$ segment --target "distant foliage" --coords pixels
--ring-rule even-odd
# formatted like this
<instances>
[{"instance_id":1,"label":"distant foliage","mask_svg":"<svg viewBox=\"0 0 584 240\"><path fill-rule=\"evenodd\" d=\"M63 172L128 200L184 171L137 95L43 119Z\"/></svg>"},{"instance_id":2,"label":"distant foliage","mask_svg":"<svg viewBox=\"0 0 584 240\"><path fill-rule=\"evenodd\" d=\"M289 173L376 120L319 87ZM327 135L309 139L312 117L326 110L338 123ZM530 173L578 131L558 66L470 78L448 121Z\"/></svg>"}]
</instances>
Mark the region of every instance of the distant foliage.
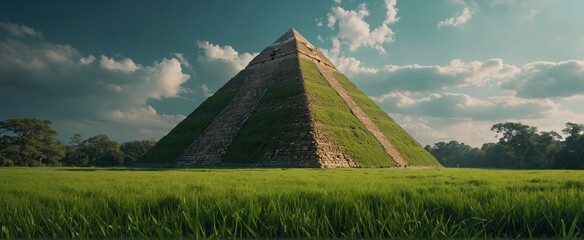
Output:
<instances>
[{"instance_id":1,"label":"distant foliage","mask_svg":"<svg viewBox=\"0 0 584 240\"><path fill-rule=\"evenodd\" d=\"M95 166L109 166L122 165L124 161L124 154L120 149L120 145L117 141L111 140L107 135L101 134L90 138L82 142L79 150L87 155L89 160L89 164Z\"/></svg>"},{"instance_id":2,"label":"distant foliage","mask_svg":"<svg viewBox=\"0 0 584 240\"><path fill-rule=\"evenodd\" d=\"M493 125L491 129L501 136L497 143L486 143L479 149L454 141L437 143L432 146L425 146L427 150L437 158L440 163L447 167L471 167L494 168L539 169L555 168L566 169L584 169L584 125L568 122L562 132L568 136L562 141L562 136L555 131L547 132L539 132L537 128L519 123L507 122Z\"/></svg>"},{"instance_id":3,"label":"distant foliage","mask_svg":"<svg viewBox=\"0 0 584 240\"><path fill-rule=\"evenodd\" d=\"M72 136L70 142L66 145L56 139L57 133L51 126L51 122L32 118L22 118L18 119L9 119L0 122L0 166L58 166L62 165L71 166L116 166L136 164L139 158L155 145L155 141L151 140L133 141L121 144L111 139L106 135L103 134L94 136L84 140L80 134L76 134Z\"/></svg>"},{"instance_id":4,"label":"distant foliage","mask_svg":"<svg viewBox=\"0 0 584 240\"><path fill-rule=\"evenodd\" d=\"M121 144L120 149L124 155L124 163L127 165L132 165L138 163L139 159L157 143L153 140L137 140L135 141L126 142Z\"/></svg>"},{"instance_id":5,"label":"distant foliage","mask_svg":"<svg viewBox=\"0 0 584 240\"><path fill-rule=\"evenodd\" d=\"M71 138L71 142L67 146L67 153L63 159L63 164L71 166L111 166L134 165L138 163L138 159L141 157L157 143L152 140L139 140L127 142L121 144L111 139L106 135L102 134L91 137L83 141L80 134L76 134Z\"/></svg>"},{"instance_id":6,"label":"distant foliage","mask_svg":"<svg viewBox=\"0 0 584 240\"><path fill-rule=\"evenodd\" d=\"M14 165L27 166L57 165L64 154L62 144L56 140L57 132L50 127L51 122L32 118L21 118L17 119L9 119L0 122L0 160L3 166L9 166Z\"/></svg>"}]
</instances>

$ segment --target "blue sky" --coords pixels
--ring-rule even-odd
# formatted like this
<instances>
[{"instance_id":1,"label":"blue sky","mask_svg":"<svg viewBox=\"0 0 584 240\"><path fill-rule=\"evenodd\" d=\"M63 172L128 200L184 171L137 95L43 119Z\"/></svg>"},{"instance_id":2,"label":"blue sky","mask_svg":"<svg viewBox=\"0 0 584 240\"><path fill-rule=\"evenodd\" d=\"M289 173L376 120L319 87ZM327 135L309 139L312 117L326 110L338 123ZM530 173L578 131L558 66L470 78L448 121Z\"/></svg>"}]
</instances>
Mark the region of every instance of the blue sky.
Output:
<instances>
[{"instance_id":1,"label":"blue sky","mask_svg":"<svg viewBox=\"0 0 584 240\"><path fill-rule=\"evenodd\" d=\"M159 139L250 61L259 52L292 26L329 56L333 63L420 142L426 144L454 139L476 146L497 140L489 127L495 123L509 121L522 122L546 131L561 130L566 122L584 123L584 14L584 1L574 0L454 0L432 1L423 0L257 1L60 1L56 2L23 0L0 2L0 118L33 117L51 120L64 141L77 132L86 137L104 133L120 141L139 139Z\"/></svg>"}]
</instances>

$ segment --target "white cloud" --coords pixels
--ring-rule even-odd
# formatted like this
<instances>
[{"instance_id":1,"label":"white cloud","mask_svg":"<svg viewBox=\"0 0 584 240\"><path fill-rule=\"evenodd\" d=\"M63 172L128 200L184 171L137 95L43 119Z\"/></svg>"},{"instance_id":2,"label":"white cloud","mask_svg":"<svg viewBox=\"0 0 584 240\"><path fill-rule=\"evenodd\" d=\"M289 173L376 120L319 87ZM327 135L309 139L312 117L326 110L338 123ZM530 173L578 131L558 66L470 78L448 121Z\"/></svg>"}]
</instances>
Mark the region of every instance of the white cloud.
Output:
<instances>
[{"instance_id":1,"label":"white cloud","mask_svg":"<svg viewBox=\"0 0 584 240\"><path fill-rule=\"evenodd\" d=\"M336 24L336 18L332 13L328 13L327 16L327 27L331 28L332 29L333 29L335 24Z\"/></svg>"},{"instance_id":2,"label":"white cloud","mask_svg":"<svg viewBox=\"0 0 584 240\"><path fill-rule=\"evenodd\" d=\"M153 63L152 65L142 69L142 73L143 77L141 82L139 84L131 85L137 87L135 92L153 99L159 99L173 97L177 97L182 91L181 85L187 81L190 77L190 76L182 72L182 66L179 60L172 58L170 59L164 59L160 62Z\"/></svg>"},{"instance_id":3,"label":"white cloud","mask_svg":"<svg viewBox=\"0 0 584 240\"><path fill-rule=\"evenodd\" d=\"M433 128L426 123L422 121L417 117L412 117L410 116L404 117L398 114L393 114L392 116L395 120L399 121L400 126L409 133L412 137L418 141L423 145L431 145L439 141L447 141L451 139L448 135Z\"/></svg>"},{"instance_id":4,"label":"white cloud","mask_svg":"<svg viewBox=\"0 0 584 240\"><path fill-rule=\"evenodd\" d=\"M334 63L339 69L339 70L360 74L364 73L365 74L375 74L378 70L374 69L376 68L371 68L362 66L361 61L355 58L351 57L338 57L340 58L335 58L335 63Z\"/></svg>"},{"instance_id":5,"label":"white cloud","mask_svg":"<svg viewBox=\"0 0 584 240\"><path fill-rule=\"evenodd\" d=\"M172 54L181 64L183 66L190 70L191 72L193 71L193 67L192 66L186 58L185 58L183 53L176 53Z\"/></svg>"},{"instance_id":6,"label":"white cloud","mask_svg":"<svg viewBox=\"0 0 584 240\"><path fill-rule=\"evenodd\" d=\"M332 48L329 52L328 50L329 55L333 56L337 56L341 54L340 53L341 44L339 39L335 37L333 37L331 38L332 44Z\"/></svg>"},{"instance_id":7,"label":"white cloud","mask_svg":"<svg viewBox=\"0 0 584 240\"><path fill-rule=\"evenodd\" d=\"M378 72L378 69L366 67L363 66L361 61L353 57L349 57L339 56L334 47L332 50L320 49L323 54L333 63L340 72L350 74L352 75L357 74L374 74ZM335 42L333 41L333 46Z\"/></svg>"},{"instance_id":8,"label":"white cloud","mask_svg":"<svg viewBox=\"0 0 584 240\"><path fill-rule=\"evenodd\" d=\"M183 120L186 116L178 115L170 115L160 114L151 106L147 106L143 107L137 107L123 110L114 110L109 113L110 118L118 123L125 124L129 122L139 122L143 126L147 127L156 126L163 128L171 129L179 122Z\"/></svg>"},{"instance_id":9,"label":"white cloud","mask_svg":"<svg viewBox=\"0 0 584 240\"><path fill-rule=\"evenodd\" d=\"M205 97L209 97L213 95L214 94L209 88L206 84L202 84L198 86L200 87L199 88Z\"/></svg>"},{"instance_id":10,"label":"white cloud","mask_svg":"<svg viewBox=\"0 0 584 240\"><path fill-rule=\"evenodd\" d=\"M204 70L212 75L218 77L219 82L225 82L247 66L252 59L260 53L238 53L235 49L228 45L222 46L213 44L206 41L197 41L196 43L202 53L198 57L197 61L202 66Z\"/></svg>"},{"instance_id":11,"label":"white cloud","mask_svg":"<svg viewBox=\"0 0 584 240\"><path fill-rule=\"evenodd\" d=\"M82 57L79 59L79 63L82 65L87 65L92 63L97 59L92 55L90 55L86 57Z\"/></svg>"},{"instance_id":12,"label":"white cloud","mask_svg":"<svg viewBox=\"0 0 584 240\"><path fill-rule=\"evenodd\" d=\"M341 4L342 0L333 0L333 2L335 2L337 4Z\"/></svg>"},{"instance_id":13,"label":"white cloud","mask_svg":"<svg viewBox=\"0 0 584 240\"><path fill-rule=\"evenodd\" d=\"M360 60L349 57L339 57L334 55L331 59L340 71L345 73L351 77L354 77L363 89L370 94L377 95L383 94L392 91L409 91L420 92L442 90L448 87L473 85L471 86L485 86L495 85L504 80L513 78L521 71L518 67L506 64L500 59L490 59L486 61L478 61L466 62L456 59L452 60L449 65L444 66L432 65L417 65L419 64L396 66L398 65L388 65L381 68L375 68L365 67ZM323 51L331 56L330 51Z\"/></svg>"},{"instance_id":14,"label":"white cloud","mask_svg":"<svg viewBox=\"0 0 584 240\"><path fill-rule=\"evenodd\" d=\"M351 57L340 56L341 52L340 47L341 49L341 44L339 39L335 37L331 38L333 47L330 50L326 49L319 49L336 67L340 72L345 73L350 75L364 73L369 74L373 74L377 73L378 69L363 66L361 61L355 58Z\"/></svg>"},{"instance_id":15,"label":"white cloud","mask_svg":"<svg viewBox=\"0 0 584 240\"><path fill-rule=\"evenodd\" d=\"M494 122L487 121L465 120L464 119L455 121L450 119L446 120L438 118L414 116L398 114L393 114L392 117L413 137L423 145L432 145L437 142L447 142L452 140L456 140L475 147L480 147L484 143L497 141L496 135L490 129Z\"/></svg>"},{"instance_id":16,"label":"white cloud","mask_svg":"<svg viewBox=\"0 0 584 240\"><path fill-rule=\"evenodd\" d=\"M385 0L386 7L387 9L386 14L386 18L384 22L384 24L391 24L395 23L399 21L399 17L397 15L398 9L396 8L397 0Z\"/></svg>"},{"instance_id":17,"label":"white cloud","mask_svg":"<svg viewBox=\"0 0 584 240\"><path fill-rule=\"evenodd\" d=\"M317 27L322 27L323 25L323 19L321 18L316 18L315 20Z\"/></svg>"},{"instance_id":18,"label":"white cloud","mask_svg":"<svg viewBox=\"0 0 584 240\"><path fill-rule=\"evenodd\" d=\"M93 55L84 56L71 46L53 43L45 40L37 41L25 41L6 39L0 39L0 113L4 118L30 116L53 120L57 126L64 126L65 132L72 131L100 133L95 129L103 129L105 133L111 136L126 137L120 131L136 137L147 138L158 138L185 117L179 114L173 115L160 114L148 102L149 100L178 97L185 90L181 87L191 76L182 72L182 65L177 58L164 59L145 66L137 64L130 58L118 60L103 54L98 61ZM65 124L66 123L83 122L84 128L76 129ZM151 135L134 135L145 129L151 129ZM17 106L13 102L20 102Z\"/></svg>"},{"instance_id":19,"label":"white cloud","mask_svg":"<svg viewBox=\"0 0 584 240\"><path fill-rule=\"evenodd\" d=\"M60 63L64 62L68 60L68 56L60 54L59 52L51 50L47 50L45 53L46 57L46 59L52 62Z\"/></svg>"},{"instance_id":20,"label":"white cloud","mask_svg":"<svg viewBox=\"0 0 584 240\"><path fill-rule=\"evenodd\" d=\"M382 108L416 139L421 143L431 145L439 141L446 141L455 140L478 147L484 143L496 141L495 134L489 130L493 124L508 121L521 122L539 127L543 130L559 130L564 121L584 121L582 114L579 118L567 117L566 113L558 111L558 105L548 100L527 100L509 96L497 96L484 99L478 99L466 94L446 93L433 93L425 96L417 97L409 93L393 93L379 98L374 98Z\"/></svg>"},{"instance_id":21,"label":"white cloud","mask_svg":"<svg viewBox=\"0 0 584 240\"><path fill-rule=\"evenodd\" d=\"M573 96L584 95L584 61L572 60L556 62L540 61L524 64L522 73L515 79L506 82L501 86L505 89L512 90L516 92L518 96L529 98L538 98L569 97Z\"/></svg>"},{"instance_id":22,"label":"white cloud","mask_svg":"<svg viewBox=\"0 0 584 240\"><path fill-rule=\"evenodd\" d=\"M457 16L445 19L439 22L437 26L440 27L446 26L450 26L455 27L463 25L469 20L471 19L473 12L467 7L465 7L461 13Z\"/></svg>"},{"instance_id":23,"label":"white cloud","mask_svg":"<svg viewBox=\"0 0 584 240\"><path fill-rule=\"evenodd\" d=\"M464 86L487 87L499 87L504 90L514 91L517 96L524 98L564 98L576 96L584 96L584 61L574 60L554 62L540 61L529 63L522 66L517 66L504 63L502 59L491 59L484 61L476 61L466 62L456 59L452 60L449 65L442 66L436 65L387 65L381 68L366 67L360 60L352 57L340 57L333 46L332 50L322 50L336 66L339 70L353 79L368 93L374 95L380 95L388 92L397 91L425 92L443 90L447 88Z\"/></svg>"},{"instance_id":24,"label":"white cloud","mask_svg":"<svg viewBox=\"0 0 584 240\"><path fill-rule=\"evenodd\" d=\"M531 100L523 99L511 96L495 96L484 99L475 98L467 94L449 93L432 93L415 99L411 93L405 93L393 92L374 99L389 112L404 114L415 116L425 116L438 118L476 120L485 120L496 121L512 119L529 119L542 118L549 112L557 108L556 104L549 100Z\"/></svg>"},{"instance_id":25,"label":"white cloud","mask_svg":"<svg viewBox=\"0 0 584 240\"><path fill-rule=\"evenodd\" d=\"M369 24L365 19L370 13L365 3L359 5L356 10L346 10L339 6L333 7L330 13L327 14L327 26L332 29L337 24L339 28L339 33L335 38L340 40L349 47L349 51L354 51L363 46L369 46L379 51L379 53L385 53L384 43L393 42L395 39L393 30L388 25L395 23L400 19L397 16L396 0L385 0L386 10L386 17L382 24L378 27L372 30Z\"/></svg>"},{"instance_id":26,"label":"white cloud","mask_svg":"<svg viewBox=\"0 0 584 240\"><path fill-rule=\"evenodd\" d=\"M70 64L73 62L67 62L71 57L80 54L74 49L67 45L54 44L44 47L37 47L33 48L20 40L9 39L0 40L0 69L10 70L10 68L14 68L25 69L33 71L42 70L47 68L52 64Z\"/></svg>"},{"instance_id":27,"label":"white cloud","mask_svg":"<svg viewBox=\"0 0 584 240\"><path fill-rule=\"evenodd\" d=\"M100 58L100 67L107 70L114 71L118 71L128 73L130 73L135 71L140 67L134 63L131 59L127 58L124 59L120 61L116 61L115 59L102 55Z\"/></svg>"},{"instance_id":28,"label":"white cloud","mask_svg":"<svg viewBox=\"0 0 584 240\"><path fill-rule=\"evenodd\" d=\"M13 36L18 37L34 37L42 39L42 32L35 30L35 29L25 25L5 22L0 22L0 28L4 30Z\"/></svg>"}]
</instances>

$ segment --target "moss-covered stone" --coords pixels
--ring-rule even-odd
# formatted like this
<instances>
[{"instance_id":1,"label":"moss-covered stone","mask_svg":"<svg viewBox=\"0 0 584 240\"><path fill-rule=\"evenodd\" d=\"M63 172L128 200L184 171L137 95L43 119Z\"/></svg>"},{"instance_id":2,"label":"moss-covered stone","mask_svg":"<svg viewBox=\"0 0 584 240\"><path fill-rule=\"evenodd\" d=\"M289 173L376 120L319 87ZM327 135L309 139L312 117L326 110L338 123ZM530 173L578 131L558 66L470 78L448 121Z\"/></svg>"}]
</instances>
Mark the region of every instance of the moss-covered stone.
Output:
<instances>
[{"instance_id":1,"label":"moss-covered stone","mask_svg":"<svg viewBox=\"0 0 584 240\"><path fill-rule=\"evenodd\" d=\"M256 163L260 161L266 152L277 150L277 146L280 141L287 141L281 137L283 136L300 133L298 132L305 130L300 126L292 124L303 120L303 111L299 109L279 109L279 110L260 112L254 113L246 122L232 143L224 157L224 163L243 164Z\"/></svg>"},{"instance_id":2,"label":"moss-covered stone","mask_svg":"<svg viewBox=\"0 0 584 240\"><path fill-rule=\"evenodd\" d=\"M205 129L235 96L236 92L225 92L227 93L216 94L210 97L205 101L186 118L182 121L164 137L158 141L156 145L141 158L141 163L154 164L169 164L185 150L190 144L196 140Z\"/></svg>"}]
</instances>

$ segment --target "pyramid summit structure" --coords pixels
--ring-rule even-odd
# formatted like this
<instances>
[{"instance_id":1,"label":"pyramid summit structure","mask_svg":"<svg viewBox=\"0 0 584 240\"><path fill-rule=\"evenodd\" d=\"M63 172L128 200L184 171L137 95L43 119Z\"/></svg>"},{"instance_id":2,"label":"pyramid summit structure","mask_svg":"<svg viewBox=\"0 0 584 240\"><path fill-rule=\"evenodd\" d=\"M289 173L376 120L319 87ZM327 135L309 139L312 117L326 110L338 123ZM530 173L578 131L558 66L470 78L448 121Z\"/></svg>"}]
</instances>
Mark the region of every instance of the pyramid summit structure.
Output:
<instances>
[{"instance_id":1,"label":"pyramid summit structure","mask_svg":"<svg viewBox=\"0 0 584 240\"><path fill-rule=\"evenodd\" d=\"M336 69L329 59L295 30L290 29L253 59L248 66L231 79L214 94L205 101L164 137L141 160L149 164L169 164L175 166L200 167L313 167L317 168L362 167L439 166L435 158L429 153L370 99Z\"/></svg>"}]
</instances>

